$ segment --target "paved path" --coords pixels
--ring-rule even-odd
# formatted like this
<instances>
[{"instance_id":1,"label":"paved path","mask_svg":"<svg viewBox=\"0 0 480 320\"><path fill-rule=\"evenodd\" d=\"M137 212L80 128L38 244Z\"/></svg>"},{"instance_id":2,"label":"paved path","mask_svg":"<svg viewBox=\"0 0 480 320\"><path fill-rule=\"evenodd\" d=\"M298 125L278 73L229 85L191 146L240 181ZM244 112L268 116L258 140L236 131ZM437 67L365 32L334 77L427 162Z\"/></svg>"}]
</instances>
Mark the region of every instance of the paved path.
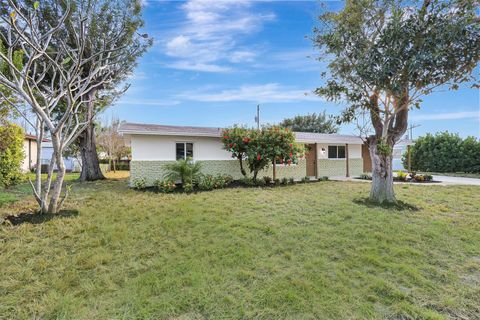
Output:
<instances>
[{"instance_id":1,"label":"paved path","mask_svg":"<svg viewBox=\"0 0 480 320\"><path fill-rule=\"evenodd\" d=\"M433 186L437 185L476 185L480 186L480 179L475 178L455 177L449 176L433 175L433 180L439 183L424 183L426 184L419 183L412 183L411 185ZM343 181L366 182L372 182L368 180L356 179L351 177L347 178L344 176L338 176L334 177L330 177L330 180ZM405 184L402 182L393 182L396 184Z\"/></svg>"},{"instance_id":2,"label":"paved path","mask_svg":"<svg viewBox=\"0 0 480 320\"><path fill-rule=\"evenodd\" d=\"M480 186L480 179L473 178L459 177L445 176L437 175L433 175L433 179L437 181L440 181L446 184L453 185L476 185Z\"/></svg>"}]
</instances>

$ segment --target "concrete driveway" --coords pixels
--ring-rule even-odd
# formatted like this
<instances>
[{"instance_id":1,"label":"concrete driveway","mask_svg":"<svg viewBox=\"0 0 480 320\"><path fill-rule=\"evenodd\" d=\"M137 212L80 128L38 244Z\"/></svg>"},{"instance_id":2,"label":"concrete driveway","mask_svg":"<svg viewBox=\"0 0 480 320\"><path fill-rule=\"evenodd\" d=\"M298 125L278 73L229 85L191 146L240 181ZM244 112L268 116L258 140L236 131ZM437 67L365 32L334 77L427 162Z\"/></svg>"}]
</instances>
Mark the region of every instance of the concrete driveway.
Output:
<instances>
[{"instance_id":1,"label":"concrete driveway","mask_svg":"<svg viewBox=\"0 0 480 320\"><path fill-rule=\"evenodd\" d=\"M438 181L440 181L445 184L452 185L476 185L480 186L480 179L472 178L459 177L445 176L437 175L433 175L433 180Z\"/></svg>"}]
</instances>

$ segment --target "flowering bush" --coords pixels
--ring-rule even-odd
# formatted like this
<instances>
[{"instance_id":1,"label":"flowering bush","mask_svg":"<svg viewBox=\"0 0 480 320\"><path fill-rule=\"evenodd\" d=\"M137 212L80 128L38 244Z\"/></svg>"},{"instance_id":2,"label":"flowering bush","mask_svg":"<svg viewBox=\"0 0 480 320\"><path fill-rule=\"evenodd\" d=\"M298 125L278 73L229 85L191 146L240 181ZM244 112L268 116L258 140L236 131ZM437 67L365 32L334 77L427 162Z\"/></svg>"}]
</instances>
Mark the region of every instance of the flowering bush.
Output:
<instances>
[{"instance_id":1,"label":"flowering bush","mask_svg":"<svg viewBox=\"0 0 480 320\"><path fill-rule=\"evenodd\" d=\"M170 180L166 179L168 180L156 180L154 183L155 188L160 192L165 193L170 193L174 191L176 187L176 185L174 181Z\"/></svg>"},{"instance_id":2,"label":"flowering bush","mask_svg":"<svg viewBox=\"0 0 480 320\"><path fill-rule=\"evenodd\" d=\"M251 134L251 130L241 127L235 127L228 129L224 129L222 133L222 142L224 146L224 149L230 152L232 157L239 160L240 168L242 175L246 178L246 172L243 166L243 161L245 160L247 151L249 144L252 139Z\"/></svg>"},{"instance_id":3,"label":"flowering bush","mask_svg":"<svg viewBox=\"0 0 480 320\"><path fill-rule=\"evenodd\" d=\"M198 188L203 191L206 191L213 190L215 185L215 178L211 175L203 175L199 180L198 184Z\"/></svg>"}]
</instances>

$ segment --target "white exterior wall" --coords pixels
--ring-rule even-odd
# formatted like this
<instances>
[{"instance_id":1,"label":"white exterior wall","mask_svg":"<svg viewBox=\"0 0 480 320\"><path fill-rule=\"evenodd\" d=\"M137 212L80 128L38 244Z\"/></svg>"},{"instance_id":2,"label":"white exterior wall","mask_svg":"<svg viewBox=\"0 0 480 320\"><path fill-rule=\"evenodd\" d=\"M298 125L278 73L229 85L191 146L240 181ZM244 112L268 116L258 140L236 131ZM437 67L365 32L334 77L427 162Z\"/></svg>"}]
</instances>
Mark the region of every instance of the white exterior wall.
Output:
<instances>
[{"instance_id":1,"label":"white exterior wall","mask_svg":"<svg viewBox=\"0 0 480 320\"><path fill-rule=\"evenodd\" d=\"M36 152L37 144L35 140L24 139L23 143L24 159L22 162L21 168L23 172L28 172L30 167L31 165L32 167L36 165L37 159L37 154ZM30 160L30 166L29 165L29 158ZM30 147L29 145L30 142ZM30 153L31 150L31 155Z\"/></svg>"},{"instance_id":2,"label":"white exterior wall","mask_svg":"<svg viewBox=\"0 0 480 320\"><path fill-rule=\"evenodd\" d=\"M349 159L357 159L362 158L362 145L360 144L349 144L348 147L348 155ZM328 146L345 146L345 144L324 144L318 143L317 146L317 151L318 159L328 159ZM326 152L322 153L322 152L322 148L324 148ZM337 160L335 159L330 159L331 160Z\"/></svg>"},{"instance_id":3,"label":"white exterior wall","mask_svg":"<svg viewBox=\"0 0 480 320\"><path fill-rule=\"evenodd\" d=\"M230 153L223 149L223 145L220 138L208 137L164 136L144 135L131 135L132 160L137 161L176 161L176 142L189 142L193 143L193 156L194 160L232 160Z\"/></svg>"}]
</instances>

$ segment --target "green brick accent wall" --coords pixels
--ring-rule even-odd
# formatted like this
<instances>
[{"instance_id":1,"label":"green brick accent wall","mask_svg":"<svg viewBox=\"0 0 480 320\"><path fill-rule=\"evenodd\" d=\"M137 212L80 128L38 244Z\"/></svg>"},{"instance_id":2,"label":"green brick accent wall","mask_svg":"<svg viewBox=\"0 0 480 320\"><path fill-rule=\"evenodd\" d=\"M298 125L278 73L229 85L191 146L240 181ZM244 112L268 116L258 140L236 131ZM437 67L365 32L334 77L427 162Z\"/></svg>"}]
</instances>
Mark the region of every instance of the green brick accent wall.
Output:
<instances>
[{"instance_id":1,"label":"green brick accent wall","mask_svg":"<svg viewBox=\"0 0 480 320\"><path fill-rule=\"evenodd\" d=\"M154 181L158 179L163 179L165 172L163 168L164 164L173 162L171 161L142 161L132 160L130 163L130 181L132 185L134 179L145 178L148 186L152 186ZM241 179L243 176L240 171L238 160L210 160L208 161L198 161L202 163L202 173L215 175L222 174L226 174L230 175L236 179ZM297 165L285 166L277 166L276 169L277 178L280 179L284 177L288 178L292 177L296 179L300 179L306 175L306 160L300 160ZM269 176L273 176L273 169L271 165L267 170L260 171L257 177ZM245 171L249 172L245 163Z\"/></svg>"},{"instance_id":2,"label":"green brick accent wall","mask_svg":"<svg viewBox=\"0 0 480 320\"><path fill-rule=\"evenodd\" d=\"M328 159L319 159L317 163L317 171L319 177L326 176L332 177L333 176L346 176L346 159L334 159L336 160ZM363 173L363 159L359 158L354 159L349 159L349 169L351 177L357 176Z\"/></svg>"}]
</instances>

